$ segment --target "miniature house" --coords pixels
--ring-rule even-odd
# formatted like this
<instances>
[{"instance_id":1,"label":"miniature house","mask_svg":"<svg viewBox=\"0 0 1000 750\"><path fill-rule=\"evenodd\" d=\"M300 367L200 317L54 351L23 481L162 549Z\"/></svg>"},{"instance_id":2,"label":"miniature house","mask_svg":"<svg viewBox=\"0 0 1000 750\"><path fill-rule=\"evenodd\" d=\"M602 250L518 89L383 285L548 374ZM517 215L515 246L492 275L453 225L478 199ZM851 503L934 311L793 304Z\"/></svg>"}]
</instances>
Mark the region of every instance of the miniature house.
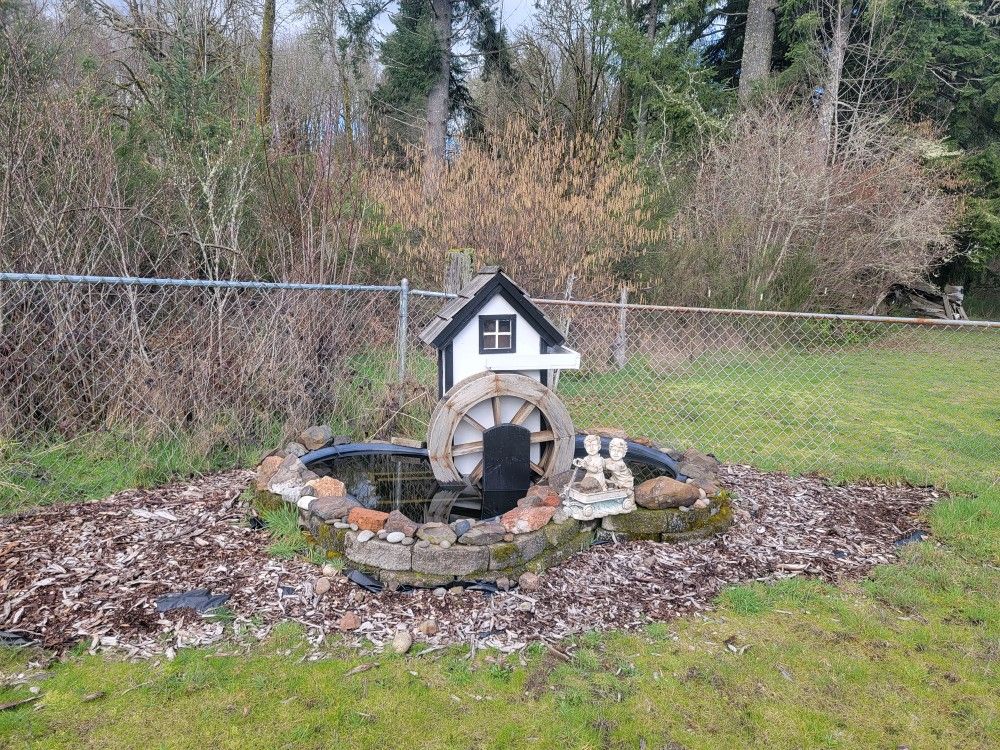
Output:
<instances>
[{"instance_id":1,"label":"miniature house","mask_svg":"<svg viewBox=\"0 0 1000 750\"><path fill-rule=\"evenodd\" d=\"M579 369L580 354L563 346L565 338L541 310L529 299L524 291L497 267L485 267L477 273L471 282L459 292L458 296L441 309L435 318L419 335L422 340L438 351L439 395L443 396L456 383L471 375L486 371L521 373L548 385L551 371L559 369Z\"/></svg>"},{"instance_id":2,"label":"miniature house","mask_svg":"<svg viewBox=\"0 0 1000 750\"><path fill-rule=\"evenodd\" d=\"M548 386L555 370L580 368L580 354L563 346L565 338L522 289L497 267L482 269L458 295L441 309L435 318L420 334L422 341L436 348L438 355L438 389L442 402L464 379L487 372L520 374ZM484 433L488 428L514 422L542 440L549 426L541 409L525 407L524 398L512 393L492 397L470 406L449 438L449 450L455 452L454 465L460 475L473 478L482 466ZM542 461L543 447L532 439L530 461L536 465Z\"/></svg>"}]
</instances>

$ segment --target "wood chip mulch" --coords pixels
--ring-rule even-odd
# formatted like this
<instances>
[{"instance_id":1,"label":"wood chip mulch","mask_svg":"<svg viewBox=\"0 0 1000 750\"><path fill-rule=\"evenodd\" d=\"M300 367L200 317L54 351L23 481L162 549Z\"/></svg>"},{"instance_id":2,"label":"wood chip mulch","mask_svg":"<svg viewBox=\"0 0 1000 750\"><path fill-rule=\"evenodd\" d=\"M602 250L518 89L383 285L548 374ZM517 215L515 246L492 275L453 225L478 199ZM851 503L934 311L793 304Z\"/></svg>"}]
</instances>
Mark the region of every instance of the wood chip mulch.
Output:
<instances>
[{"instance_id":1,"label":"wood chip mulch","mask_svg":"<svg viewBox=\"0 0 1000 750\"><path fill-rule=\"evenodd\" d=\"M647 623L710 609L713 598L726 584L807 575L830 581L860 578L877 565L895 560L895 541L922 526L921 513L942 494L930 488L872 485L831 486L815 477L794 477L733 465L722 467L722 484L734 493L735 523L725 535L683 546L640 542L598 545L543 575L538 592L513 591L489 596L473 591L438 599L431 591L367 593L340 575L333 579L331 591L318 598L312 589L320 570L306 560L281 560L268 556L269 534L247 525L248 509L238 497L251 480L250 472L233 471L152 490L128 490L96 502L55 506L0 520L0 629L60 650L84 640L94 650L110 647L138 657L171 652L179 646L210 644L236 633L238 642L249 643L266 636L277 622L301 622L317 647L348 611L358 614L362 627L343 635L349 643L387 645L398 627L415 628L422 620L435 619L440 631L426 640L435 646L456 643L514 651L537 639L552 642L572 634L593 629L637 629ZM227 624L185 608L161 614L154 609L157 598L198 588L229 594Z\"/></svg>"}]
</instances>

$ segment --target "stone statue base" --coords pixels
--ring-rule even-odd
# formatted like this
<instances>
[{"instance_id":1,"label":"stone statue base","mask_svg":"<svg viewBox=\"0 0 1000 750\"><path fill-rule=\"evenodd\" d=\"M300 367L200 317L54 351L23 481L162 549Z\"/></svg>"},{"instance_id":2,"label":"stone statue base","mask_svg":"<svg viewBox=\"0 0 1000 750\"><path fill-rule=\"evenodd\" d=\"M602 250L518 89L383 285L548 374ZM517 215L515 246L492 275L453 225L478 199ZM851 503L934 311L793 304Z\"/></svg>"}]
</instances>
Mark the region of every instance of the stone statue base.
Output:
<instances>
[{"instance_id":1,"label":"stone statue base","mask_svg":"<svg viewBox=\"0 0 1000 750\"><path fill-rule=\"evenodd\" d=\"M589 520L614 515L628 513L636 509L633 492L629 490L614 488L603 491L584 491L574 486L570 486L565 490L562 502L563 507L574 520Z\"/></svg>"}]
</instances>

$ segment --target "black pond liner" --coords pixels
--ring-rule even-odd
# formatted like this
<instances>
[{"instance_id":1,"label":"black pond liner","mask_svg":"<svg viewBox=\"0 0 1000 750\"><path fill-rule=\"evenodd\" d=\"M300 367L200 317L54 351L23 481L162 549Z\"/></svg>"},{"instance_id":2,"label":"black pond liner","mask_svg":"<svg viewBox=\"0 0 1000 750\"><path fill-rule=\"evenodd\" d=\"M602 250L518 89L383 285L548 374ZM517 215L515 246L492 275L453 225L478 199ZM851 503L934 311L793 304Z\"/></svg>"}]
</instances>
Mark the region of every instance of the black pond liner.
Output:
<instances>
[{"instance_id":1,"label":"black pond liner","mask_svg":"<svg viewBox=\"0 0 1000 750\"><path fill-rule=\"evenodd\" d=\"M199 612L206 612L216 609L224 604L230 598L230 594L213 594L207 589L201 588L178 594L169 594L156 600L156 611L163 612L183 608L189 608Z\"/></svg>"},{"instance_id":2,"label":"black pond liner","mask_svg":"<svg viewBox=\"0 0 1000 750\"><path fill-rule=\"evenodd\" d=\"M917 529L912 531L896 540L893 543L895 547L900 547L915 543L922 542L928 538L928 534L921 530Z\"/></svg>"},{"instance_id":3,"label":"black pond liner","mask_svg":"<svg viewBox=\"0 0 1000 750\"><path fill-rule=\"evenodd\" d=\"M325 447L308 453L300 457L307 469L335 458L345 458L356 456L383 455L388 456L406 456L416 458L427 458L428 452L426 448L419 448L382 443L349 443ZM687 481L687 476L681 473L678 462L669 455L657 449L632 441L628 441L628 464L640 464L682 481ZM581 457L587 455L583 444L585 435L576 435L574 456ZM606 452L610 442L610 438L602 438L602 450Z\"/></svg>"},{"instance_id":4,"label":"black pond liner","mask_svg":"<svg viewBox=\"0 0 1000 750\"><path fill-rule=\"evenodd\" d=\"M267 524L260 516L254 515L248 515L248 525L251 530L258 531L263 530L267 528Z\"/></svg>"},{"instance_id":5,"label":"black pond liner","mask_svg":"<svg viewBox=\"0 0 1000 750\"><path fill-rule=\"evenodd\" d=\"M494 582L481 580L455 580L440 587L449 589L460 585L466 591L476 591L491 596L500 590ZM359 570L352 570L346 575L347 579L371 593L379 593L384 589L384 585L376 579ZM408 593L417 589L410 585L402 585L396 591L402 593Z\"/></svg>"},{"instance_id":6,"label":"black pond liner","mask_svg":"<svg viewBox=\"0 0 1000 750\"><path fill-rule=\"evenodd\" d=\"M35 641L26 637L20 633L15 631L0 631L0 646L5 647L22 647L32 645Z\"/></svg>"}]
</instances>

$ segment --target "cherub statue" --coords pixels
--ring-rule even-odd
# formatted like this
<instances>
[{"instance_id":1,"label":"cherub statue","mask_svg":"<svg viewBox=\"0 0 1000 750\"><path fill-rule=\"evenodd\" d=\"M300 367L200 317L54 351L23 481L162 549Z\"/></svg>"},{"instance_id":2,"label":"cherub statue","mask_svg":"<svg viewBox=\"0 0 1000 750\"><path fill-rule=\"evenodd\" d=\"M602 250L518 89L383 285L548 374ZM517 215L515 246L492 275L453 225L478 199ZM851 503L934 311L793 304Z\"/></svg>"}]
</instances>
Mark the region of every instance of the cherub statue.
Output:
<instances>
[{"instance_id":1,"label":"cherub statue","mask_svg":"<svg viewBox=\"0 0 1000 750\"><path fill-rule=\"evenodd\" d=\"M605 473L605 460L600 456L601 439L598 435L588 434L583 441L587 456L573 460L573 465L579 468L584 468L585 476L581 483L585 482L591 485L595 483L600 491L605 491L607 487L607 479Z\"/></svg>"},{"instance_id":2,"label":"cherub statue","mask_svg":"<svg viewBox=\"0 0 1000 750\"><path fill-rule=\"evenodd\" d=\"M628 448L626 441L620 438L614 438L610 440L608 448L609 458L603 461L602 476L605 470L611 473L610 484L621 489L632 491L635 483L633 474L623 460L627 452Z\"/></svg>"}]
</instances>

